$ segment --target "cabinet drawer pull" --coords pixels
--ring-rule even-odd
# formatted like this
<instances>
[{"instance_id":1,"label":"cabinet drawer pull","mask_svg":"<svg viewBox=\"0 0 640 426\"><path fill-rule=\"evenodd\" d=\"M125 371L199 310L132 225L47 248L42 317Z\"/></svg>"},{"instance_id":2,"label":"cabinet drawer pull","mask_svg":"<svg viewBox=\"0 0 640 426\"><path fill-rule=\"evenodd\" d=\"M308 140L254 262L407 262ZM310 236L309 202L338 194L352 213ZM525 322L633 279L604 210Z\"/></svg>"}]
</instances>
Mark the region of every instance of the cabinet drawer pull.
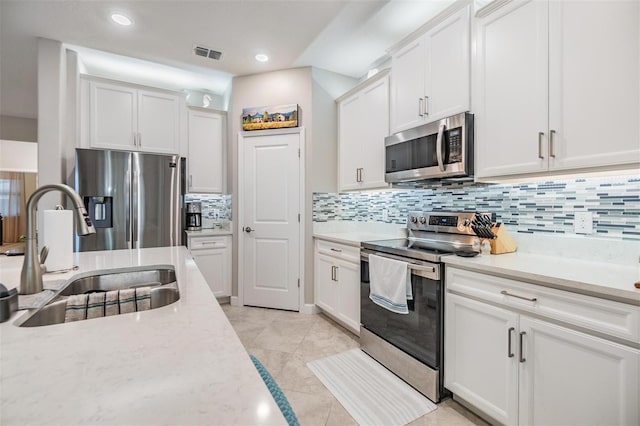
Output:
<instances>
[{"instance_id":1,"label":"cabinet drawer pull","mask_svg":"<svg viewBox=\"0 0 640 426\"><path fill-rule=\"evenodd\" d=\"M343 251L340 249L332 248L329 250L340 253Z\"/></svg>"},{"instance_id":2,"label":"cabinet drawer pull","mask_svg":"<svg viewBox=\"0 0 640 426\"><path fill-rule=\"evenodd\" d=\"M515 329L514 327L510 327L508 330L508 358L510 358L514 357L514 353L512 351L512 334Z\"/></svg>"},{"instance_id":3,"label":"cabinet drawer pull","mask_svg":"<svg viewBox=\"0 0 640 426\"><path fill-rule=\"evenodd\" d=\"M205 242L201 242L201 244L206 245L217 245L218 243L219 242L211 241L203 241Z\"/></svg>"},{"instance_id":4,"label":"cabinet drawer pull","mask_svg":"<svg viewBox=\"0 0 640 426\"><path fill-rule=\"evenodd\" d=\"M537 300L537 298L530 298L517 295L509 293L509 292L504 290L500 292L500 293L507 296L513 297L532 302L536 302Z\"/></svg>"},{"instance_id":5,"label":"cabinet drawer pull","mask_svg":"<svg viewBox=\"0 0 640 426\"><path fill-rule=\"evenodd\" d=\"M556 132L555 130L550 130L550 151L549 155L551 158L555 158L555 140L554 136Z\"/></svg>"},{"instance_id":6,"label":"cabinet drawer pull","mask_svg":"<svg viewBox=\"0 0 640 426\"><path fill-rule=\"evenodd\" d=\"M526 336L526 332L522 331L524 332L520 332L519 348L520 356L519 361L520 363L524 363L526 360L523 355L523 338L525 334Z\"/></svg>"},{"instance_id":7,"label":"cabinet drawer pull","mask_svg":"<svg viewBox=\"0 0 640 426\"><path fill-rule=\"evenodd\" d=\"M538 135L538 158L540 159L544 159L544 157L542 154L542 137L544 136L544 132L539 132Z\"/></svg>"}]
</instances>

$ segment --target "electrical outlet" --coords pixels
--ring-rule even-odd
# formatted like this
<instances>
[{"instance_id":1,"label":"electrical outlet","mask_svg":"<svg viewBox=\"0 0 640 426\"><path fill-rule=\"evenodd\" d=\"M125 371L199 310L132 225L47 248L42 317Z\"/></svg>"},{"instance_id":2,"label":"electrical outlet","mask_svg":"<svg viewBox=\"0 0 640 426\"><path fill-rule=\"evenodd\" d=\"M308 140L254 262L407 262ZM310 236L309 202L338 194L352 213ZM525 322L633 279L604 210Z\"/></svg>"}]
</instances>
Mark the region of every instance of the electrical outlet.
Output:
<instances>
[{"instance_id":1,"label":"electrical outlet","mask_svg":"<svg viewBox=\"0 0 640 426\"><path fill-rule=\"evenodd\" d=\"M593 212L575 212L574 229L575 234L593 234Z\"/></svg>"},{"instance_id":2,"label":"electrical outlet","mask_svg":"<svg viewBox=\"0 0 640 426\"><path fill-rule=\"evenodd\" d=\"M388 208L387 210L386 208L382 210L382 220L386 222L389 218L388 217Z\"/></svg>"},{"instance_id":3,"label":"electrical outlet","mask_svg":"<svg viewBox=\"0 0 640 426\"><path fill-rule=\"evenodd\" d=\"M215 220L219 220L220 216L220 210L218 209L214 209L213 211L213 215Z\"/></svg>"}]
</instances>

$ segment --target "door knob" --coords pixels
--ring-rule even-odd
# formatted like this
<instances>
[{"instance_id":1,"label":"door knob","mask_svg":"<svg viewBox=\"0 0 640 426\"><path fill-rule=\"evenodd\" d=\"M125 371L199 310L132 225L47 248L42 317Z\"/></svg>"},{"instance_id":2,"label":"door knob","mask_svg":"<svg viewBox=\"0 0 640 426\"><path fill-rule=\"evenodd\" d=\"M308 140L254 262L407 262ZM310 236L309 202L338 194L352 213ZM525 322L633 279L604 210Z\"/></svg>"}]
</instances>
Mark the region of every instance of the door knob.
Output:
<instances>
[{"instance_id":1,"label":"door knob","mask_svg":"<svg viewBox=\"0 0 640 426\"><path fill-rule=\"evenodd\" d=\"M253 231L254 230L250 227L245 227L244 230L245 232L249 233Z\"/></svg>"}]
</instances>

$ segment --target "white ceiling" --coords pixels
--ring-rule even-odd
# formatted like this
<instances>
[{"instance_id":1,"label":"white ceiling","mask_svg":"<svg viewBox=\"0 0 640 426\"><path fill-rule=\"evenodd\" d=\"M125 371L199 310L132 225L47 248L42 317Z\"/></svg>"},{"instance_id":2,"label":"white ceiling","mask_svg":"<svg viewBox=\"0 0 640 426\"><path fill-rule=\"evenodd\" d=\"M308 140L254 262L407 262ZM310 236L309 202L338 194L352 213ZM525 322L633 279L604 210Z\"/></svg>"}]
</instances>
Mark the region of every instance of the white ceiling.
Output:
<instances>
[{"instance_id":1,"label":"white ceiling","mask_svg":"<svg viewBox=\"0 0 640 426\"><path fill-rule=\"evenodd\" d=\"M74 0L0 0L0 114L35 118L37 114L37 37L43 37L82 47L112 53L111 59L136 58L114 65L107 55L103 57L88 49L78 49L81 58L90 71L108 73L105 68L113 68L112 72L130 73L136 64L143 65L145 61L162 65L152 77L171 76L183 89L206 90L220 94L226 89L233 75L243 75L301 66L314 66L354 77L362 77L371 66L385 58L387 49L405 37L456 0L185 0L110 1ZM201 44L224 53L219 62L192 55L193 44ZM108 17L116 10L134 19L134 25L127 27L116 26ZM260 63L254 60L255 53L266 53L271 57L267 63ZM172 67L187 72L180 77L170 72Z\"/></svg>"}]
</instances>

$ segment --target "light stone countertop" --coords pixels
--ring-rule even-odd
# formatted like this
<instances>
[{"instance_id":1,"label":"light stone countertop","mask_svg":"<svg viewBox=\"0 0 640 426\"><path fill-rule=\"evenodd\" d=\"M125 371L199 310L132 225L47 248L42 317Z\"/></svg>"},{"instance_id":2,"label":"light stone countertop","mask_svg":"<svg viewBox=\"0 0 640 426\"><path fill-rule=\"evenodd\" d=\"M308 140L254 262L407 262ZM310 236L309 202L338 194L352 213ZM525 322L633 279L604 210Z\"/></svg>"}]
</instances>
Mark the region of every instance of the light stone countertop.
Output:
<instances>
[{"instance_id":1,"label":"light stone countertop","mask_svg":"<svg viewBox=\"0 0 640 426\"><path fill-rule=\"evenodd\" d=\"M634 288L634 283L640 281L639 245L635 242L619 242L594 238L544 237L514 234L519 249L514 253L495 255L481 255L471 258L467 258L453 255L441 257L445 264L469 270L528 282L533 284L545 286L640 306L640 289ZM404 225L368 222L344 221L314 222L314 237L326 240L358 247L362 241L368 241L401 238L407 236L401 232Z\"/></svg>"},{"instance_id":2,"label":"light stone countertop","mask_svg":"<svg viewBox=\"0 0 640 426\"><path fill-rule=\"evenodd\" d=\"M453 255L441 257L447 266L452 266L468 270L524 281L535 284L635 305L640 305L640 289L634 288L634 283L640 281L640 265L626 265L528 253L514 253L495 255L481 255L471 258L467 258Z\"/></svg>"},{"instance_id":3,"label":"light stone countertop","mask_svg":"<svg viewBox=\"0 0 640 426\"><path fill-rule=\"evenodd\" d=\"M41 327L22 328L13 325L24 310L14 314L10 320L0 325L0 425L27 424L208 424L244 425L287 424L283 416L186 248L174 247L75 253L75 262L81 269L70 273L45 275L45 288L54 281L66 280L75 275L97 270L153 265L171 265L175 267L180 293L180 300L164 307L142 312ZM0 281L10 288L18 285L23 257L0 257Z\"/></svg>"},{"instance_id":4,"label":"light stone countertop","mask_svg":"<svg viewBox=\"0 0 640 426\"><path fill-rule=\"evenodd\" d=\"M360 247L360 242L367 241L404 238L407 236L406 225L391 224L375 222L335 221L328 222L315 222L313 237L324 240L339 243L356 247Z\"/></svg>"}]
</instances>

